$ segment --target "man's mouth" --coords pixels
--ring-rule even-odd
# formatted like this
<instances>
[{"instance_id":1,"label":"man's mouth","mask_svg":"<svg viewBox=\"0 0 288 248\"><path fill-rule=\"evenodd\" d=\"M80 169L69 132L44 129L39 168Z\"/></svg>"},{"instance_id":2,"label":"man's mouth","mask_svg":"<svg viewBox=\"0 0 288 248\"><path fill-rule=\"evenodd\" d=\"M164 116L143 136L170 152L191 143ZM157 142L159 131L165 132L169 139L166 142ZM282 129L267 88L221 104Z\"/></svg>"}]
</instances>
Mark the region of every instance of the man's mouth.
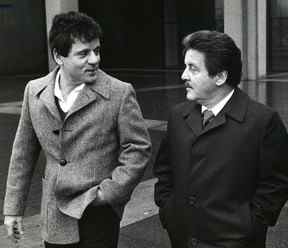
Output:
<instances>
[{"instance_id":1,"label":"man's mouth","mask_svg":"<svg viewBox=\"0 0 288 248\"><path fill-rule=\"evenodd\" d=\"M186 89L193 89L187 81L186 81L184 85L185 85Z\"/></svg>"},{"instance_id":2,"label":"man's mouth","mask_svg":"<svg viewBox=\"0 0 288 248\"><path fill-rule=\"evenodd\" d=\"M99 68L94 68L92 69L86 69L86 72L91 73L96 73L98 69Z\"/></svg>"}]
</instances>

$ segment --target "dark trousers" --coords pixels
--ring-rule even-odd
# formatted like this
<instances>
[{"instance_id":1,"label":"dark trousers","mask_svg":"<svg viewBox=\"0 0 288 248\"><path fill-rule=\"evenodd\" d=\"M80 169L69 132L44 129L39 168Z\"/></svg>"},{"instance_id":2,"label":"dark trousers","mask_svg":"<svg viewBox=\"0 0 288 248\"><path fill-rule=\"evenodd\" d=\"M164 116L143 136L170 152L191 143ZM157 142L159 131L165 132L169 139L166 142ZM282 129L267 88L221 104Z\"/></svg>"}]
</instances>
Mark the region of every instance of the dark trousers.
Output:
<instances>
[{"instance_id":1,"label":"dark trousers","mask_svg":"<svg viewBox=\"0 0 288 248\"><path fill-rule=\"evenodd\" d=\"M175 235L175 232L168 232L172 248L264 248L266 247L265 242L266 244L267 227L262 225L261 226L259 225L255 230L254 237L251 237L251 239L243 240L224 240L215 244L208 242L196 239L197 238L189 237L188 238L184 235L180 235L184 233L183 232L179 234L179 233Z\"/></svg>"},{"instance_id":2,"label":"dark trousers","mask_svg":"<svg viewBox=\"0 0 288 248\"><path fill-rule=\"evenodd\" d=\"M118 240L119 236L120 220L116 213L112 209L108 204L104 206L88 206L79 222L80 242L75 244L52 244L44 242L46 248L117 248Z\"/></svg>"},{"instance_id":3,"label":"dark trousers","mask_svg":"<svg viewBox=\"0 0 288 248\"><path fill-rule=\"evenodd\" d=\"M188 240L187 245L182 247L193 248L263 248L267 247L265 245L266 236L263 236L256 240L230 241L223 241L222 244L215 244L207 242L205 242L193 239ZM176 247L178 248L180 246L172 246L173 248Z\"/></svg>"}]
</instances>

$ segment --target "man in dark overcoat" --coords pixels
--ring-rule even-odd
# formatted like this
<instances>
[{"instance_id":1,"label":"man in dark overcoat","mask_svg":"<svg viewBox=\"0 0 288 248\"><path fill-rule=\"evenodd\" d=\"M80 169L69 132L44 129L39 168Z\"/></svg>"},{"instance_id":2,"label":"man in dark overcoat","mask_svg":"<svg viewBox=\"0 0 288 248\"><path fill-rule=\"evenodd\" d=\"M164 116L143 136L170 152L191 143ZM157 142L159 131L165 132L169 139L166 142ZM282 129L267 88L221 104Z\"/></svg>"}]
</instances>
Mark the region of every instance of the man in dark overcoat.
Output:
<instances>
[{"instance_id":1,"label":"man in dark overcoat","mask_svg":"<svg viewBox=\"0 0 288 248\"><path fill-rule=\"evenodd\" d=\"M241 52L232 39L226 34L214 31L199 31L186 36L183 41L185 58L185 69L181 77L185 81L187 101L174 107L169 115L167 131L160 148L154 167L154 171L158 181L155 186L155 200L159 208L159 214L163 226L168 232L173 248L212 248L216 247L231 248L264 248L267 231L267 227L275 225L280 212L288 196L288 138L286 130L278 114L272 109L253 100L238 87L240 82L242 65L241 58Z\"/></svg>"}]
</instances>

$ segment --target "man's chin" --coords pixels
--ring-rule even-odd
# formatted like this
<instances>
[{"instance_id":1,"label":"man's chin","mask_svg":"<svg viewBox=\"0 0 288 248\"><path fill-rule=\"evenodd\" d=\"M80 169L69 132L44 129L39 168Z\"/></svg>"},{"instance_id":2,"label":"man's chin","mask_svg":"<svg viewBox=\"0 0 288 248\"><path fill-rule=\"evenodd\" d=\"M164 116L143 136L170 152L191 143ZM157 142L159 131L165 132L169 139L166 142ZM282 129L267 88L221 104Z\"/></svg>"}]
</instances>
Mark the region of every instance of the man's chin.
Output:
<instances>
[{"instance_id":1,"label":"man's chin","mask_svg":"<svg viewBox=\"0 0 288 248\"><path fill-rule=\"evenodd\" d=\"M196 100L195 99L195 95L190 93L186 93L186 99L190 101Z\"/></svg>"},{"instance_id":2,"label":"man's chin","mask_svg":"<svg viewBox=\"0 0 288 248\"><path fill-rule=\"evenodd\" d=\"M91 83L95 82L95 81L97 78L97 73L96 75L90 76L86 78L85 82L87 83Z\"/></svg>"}]
</instances>

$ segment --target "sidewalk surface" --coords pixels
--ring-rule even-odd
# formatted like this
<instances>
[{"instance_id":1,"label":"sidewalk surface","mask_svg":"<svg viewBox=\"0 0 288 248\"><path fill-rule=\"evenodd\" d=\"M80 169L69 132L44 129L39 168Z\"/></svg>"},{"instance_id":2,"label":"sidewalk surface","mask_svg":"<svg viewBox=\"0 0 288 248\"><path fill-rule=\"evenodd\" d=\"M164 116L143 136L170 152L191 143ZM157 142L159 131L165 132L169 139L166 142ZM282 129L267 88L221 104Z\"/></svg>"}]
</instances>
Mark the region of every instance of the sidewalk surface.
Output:
<instances>
[{"instance_id":1,"label":"sidewalk surface","mask_svg":"<svg viewBox=\"0 0 288 248\"><path fill-rule=\"evenodd\" d=\"M131 201L128 204L125 210L123 218L121 222L121 228L119 244L118 248L138 248L169 247L168 237L167 237L165 232L160 226L157 214L158 210L153 201L153 190L155 179L151 179L140 183L133 193ZM25 233L24 237L20 243L20 248L34 248L43 247L40 235L40 216L38 214L33 216L24 218L24 229ZM0 248L14 248L10 241L6 237L6 230L4 224L0 228Z\"/></svg>"},{"instance_id":2,"label":"sidewalk surface","mask_svg":"<svg viewBox=\"0 0 288 248\"><path fill-rule=\"evenodd\" d=\"M133 194L130 202L125 210L123 219L121 223L121 228L118 248L170 248L169 241L166 232L161 228L157 212L159 211L153 202L153 186L155 182L155 179L150 179L139 184ZM282 210L280 218L276 226L269 229L267 244L267 248L288 248L288 208L286 207ZM40 217L38 214L33 216L24 218L25 235L18 248L36 248L43 247L40 235ZM15 248L6 237L6 231L3 225L0 228L0 248Z\"/></svg>"}]
</instances>

